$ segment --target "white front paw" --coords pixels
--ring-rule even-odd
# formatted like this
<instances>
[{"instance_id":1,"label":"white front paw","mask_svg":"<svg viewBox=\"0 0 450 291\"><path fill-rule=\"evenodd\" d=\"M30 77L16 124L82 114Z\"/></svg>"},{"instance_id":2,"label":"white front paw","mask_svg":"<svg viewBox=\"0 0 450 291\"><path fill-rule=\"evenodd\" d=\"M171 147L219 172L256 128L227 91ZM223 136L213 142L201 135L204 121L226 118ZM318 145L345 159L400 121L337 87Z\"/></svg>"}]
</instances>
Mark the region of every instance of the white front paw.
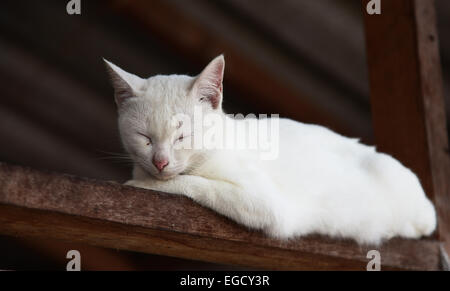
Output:
<instances>
[{"instance_id":1,"label":"white front paw","mask_svg":"<svg viewBox=\"0 0 450 291\"><path fill-rule=\"evenodd\" d=\"M139 183L137 182L139 181L133 180L129 180L123 184L129 186L140 187L136 185Z\"/></svg>"},{"instance_id":2,"label":"white front paw","mask_svg":"<svg viewBox=\"0 0 450 291\"><path fill-rule=\"evenodd\" d=\"M144 182L136 180L128 180L128 181L124 183L124 185L131 186L135 187L140 188L150 189Z\"/></svg>"},{"instance_id":3,"label":"white front paw","mask_svg":"<svg viewBox=\"0 0 450 291\"><path fill-rule=\"evenodd\" d=\"M124 185L133 186L134 186L134 182L136 181L133 180L129 180L125 182Z\"/></svg>"},{"instance_id":4,"label":"white front paw","mask_svg":"<svg viewBox=\"0 0 450 291\"><path fill-rule=\"evenodd\" d=\"M151 190L164 192L174 194L182 194L179 189L178 184L176 179L166 181L162 181L153 179L147 179L143 181L141 180L130 180L125 183L125 185Z\"/></svg>"}]
</instances>

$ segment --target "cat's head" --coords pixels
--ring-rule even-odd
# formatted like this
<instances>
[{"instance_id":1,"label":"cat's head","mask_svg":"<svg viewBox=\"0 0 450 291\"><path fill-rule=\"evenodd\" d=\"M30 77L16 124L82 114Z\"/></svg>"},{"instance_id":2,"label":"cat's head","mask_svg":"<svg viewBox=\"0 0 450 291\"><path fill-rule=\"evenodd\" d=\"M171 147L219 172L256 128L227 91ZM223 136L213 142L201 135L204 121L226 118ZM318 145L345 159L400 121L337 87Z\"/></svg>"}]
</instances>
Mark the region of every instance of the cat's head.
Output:
<instances>
[{"instance_id":1,"label":"cat's head","mask_svg":"<svg viewBox=\"0 0 450 291\"><path fill-rule=\"evenodd\" d=\"M119 129L123 145L134 161L143 169L151 175L159 179L169 179L181 173L186 172L195 167L202 158L202 151L197 149L190 149L182 144L191 143L195 137L193 133L193 127L177 117L181 115L188 116L193 120L194 108L201 108L204 113L222 112L222 86L225 63L222 55L213 59L198 76L194 77L183 75L159 75L144 79L125 71L113 64L105 60L115 91L115 100L118 107L119 117Z\"/></svg>"}]
</instances>

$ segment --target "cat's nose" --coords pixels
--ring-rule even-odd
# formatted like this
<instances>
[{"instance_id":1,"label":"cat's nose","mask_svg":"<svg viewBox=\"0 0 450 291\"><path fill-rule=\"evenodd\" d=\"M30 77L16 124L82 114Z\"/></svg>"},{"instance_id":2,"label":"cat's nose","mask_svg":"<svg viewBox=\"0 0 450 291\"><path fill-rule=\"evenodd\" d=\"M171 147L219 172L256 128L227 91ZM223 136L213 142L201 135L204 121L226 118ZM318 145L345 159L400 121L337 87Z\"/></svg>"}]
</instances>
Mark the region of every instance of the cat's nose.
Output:
<instances>
[{"instance_id":1,"label":"cat's nose","mask_svg":"<svg viewBox=\"0 0 450 291\"><path fill-rule=\"evenodd\" d=\"M169 163L167 159L160 159L162 160L157 159L153 159L152 161L156 168L161 172Z\"/></svg>"}]
</instances>

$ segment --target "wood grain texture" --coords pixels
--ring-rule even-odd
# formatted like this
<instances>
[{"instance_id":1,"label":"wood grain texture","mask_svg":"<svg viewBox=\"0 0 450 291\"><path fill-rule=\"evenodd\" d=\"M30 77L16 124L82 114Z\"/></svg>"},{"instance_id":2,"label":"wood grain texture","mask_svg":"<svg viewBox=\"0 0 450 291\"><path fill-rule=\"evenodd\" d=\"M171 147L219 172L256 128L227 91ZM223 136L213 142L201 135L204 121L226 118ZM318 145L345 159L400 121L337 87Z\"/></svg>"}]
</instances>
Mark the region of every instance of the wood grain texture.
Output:
<instances>
[{"instance_id":1,"label":"wood grain texture","mask_svg":"<svg viewBox=\"0 0 450 291\"><path fill-rule=\"evenodd\" d=\"M434 0L393 0L383 2L382 14L372 16L365 13L367 45L373 118L376 141L379 149L393 155L417 173L428 196L433 200L438 212L439 234L449 252L450 230L450 194L449 183L450 179L448 142L441 70L436 23Z\"/></svg>"},{"instance_id":2,"label":"wood grain texture","mask_svg":"<svg viewBox=\"0 0 450 291\"><path fill-rule=\"evenodd\" d=\"M261 269L284 270L365 270L368 260L366 256L369 249L379 249L381 254L383 270L435 270L440 268L439 242L427 239L418 241L412 240L394 239L379 247L359 246L352 242L314 236L288 241L282 241L270 238L257 231L248 230L184 197L134 188L110 182L102 182L65 175L53 174L0 163L0 233L16 236L28 237L51 238L88 243L93 245L225 264L229 264Z\"/></svg>"}]
</instances>

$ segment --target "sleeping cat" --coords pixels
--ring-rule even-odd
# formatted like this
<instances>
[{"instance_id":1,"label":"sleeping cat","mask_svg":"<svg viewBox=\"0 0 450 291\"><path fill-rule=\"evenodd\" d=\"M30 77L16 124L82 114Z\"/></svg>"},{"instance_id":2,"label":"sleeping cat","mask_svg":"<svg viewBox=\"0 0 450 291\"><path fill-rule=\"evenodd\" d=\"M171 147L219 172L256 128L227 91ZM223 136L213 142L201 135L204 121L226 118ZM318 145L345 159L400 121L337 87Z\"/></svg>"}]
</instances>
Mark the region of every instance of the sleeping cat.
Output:
<instances>
[{"instance_id":1,"label":"sleeping cat","mask_svg":"<svg viewBox=\"0 0 450 291\"><path fill-rule=\"evenodd\" d=\"M357 140L342 136L322 126L306 124L288 119L279 119L274 131L278 147L277 154L271 158L262 158L260 149L248 148L220 148L192 147L196 142L212 132L222 135L225 124L240 125L264 122L268 119L232 119L222 112L222 85L225 63L223 56L218 56L196 77L181 75L159 75L144 79L128 73L106 60L108 71L112 79L119 116L119 129L124 147L134 161L133 179L125 184L143 188L184 195L252 229L259 229L271 236L284 239L315 233L341 238L351 238L362 244L376 244L395 236L414 238L432 234L436 226L435 208L427 198L416 175L398 161L386 154L376 152L374 148L361 144ZM200 126L193 126L178 116L193 120L199 112L217 116L226 121L222 126L212 126L206 122ZM249 135L241 132L235 139L246 139Z\"/></svg>"}]
</instances>

